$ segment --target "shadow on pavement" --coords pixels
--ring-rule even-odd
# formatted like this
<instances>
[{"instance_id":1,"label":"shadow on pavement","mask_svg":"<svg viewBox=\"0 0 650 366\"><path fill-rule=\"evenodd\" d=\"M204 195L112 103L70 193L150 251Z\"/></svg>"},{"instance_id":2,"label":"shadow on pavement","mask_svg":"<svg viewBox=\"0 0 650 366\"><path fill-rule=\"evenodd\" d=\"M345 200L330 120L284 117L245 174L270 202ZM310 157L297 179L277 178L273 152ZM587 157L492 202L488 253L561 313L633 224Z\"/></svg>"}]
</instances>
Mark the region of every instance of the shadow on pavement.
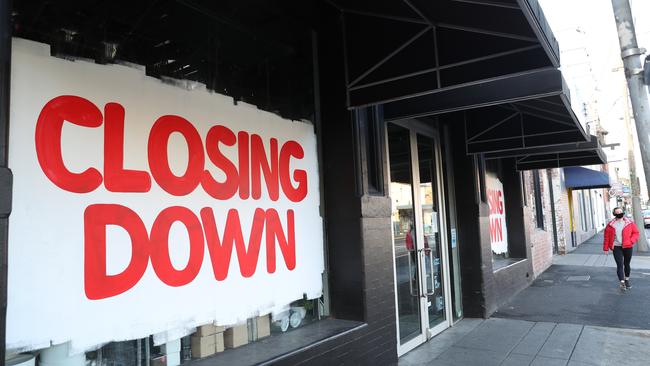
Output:
<instances>
[{"instance_id":1,"label":"shadow on pavement","mask_svg":"<svg viewBox=\"0 0 650 366\"><path fill-rule=\"evenodd\" d=\"M530 287L524 290L503 306L493 316L495 317L543 322L568 323L621 328L650 329L650 270L634 270L634 260L632 260L632 269L631 280L633 288L623 294L619 289L615 269L611 268L579 266L554 265L536 279Z\"/></svg>"}]
</instances>

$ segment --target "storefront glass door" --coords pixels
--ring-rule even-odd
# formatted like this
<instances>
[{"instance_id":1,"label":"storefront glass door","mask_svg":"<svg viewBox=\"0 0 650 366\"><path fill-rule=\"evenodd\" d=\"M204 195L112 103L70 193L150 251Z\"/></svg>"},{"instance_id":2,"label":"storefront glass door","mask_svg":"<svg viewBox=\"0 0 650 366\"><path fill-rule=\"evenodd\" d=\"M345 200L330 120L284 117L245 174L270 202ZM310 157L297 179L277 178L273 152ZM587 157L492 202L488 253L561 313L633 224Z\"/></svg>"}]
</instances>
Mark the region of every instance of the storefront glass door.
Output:
<instances>
[{"instance_id":1,"label":"storefront glass door","mask_svg":"<svg viewBox=\"0 0 650 366\"><path fill-rule=\"evenodd\" d=\"M438 148L437 137L434 130L409 128L409 125L389 123L387 128L390 180L390 195L392 202L392 224L395 266L396 300L398 335L398 353L403 354L449 326L451 317L448 309L449 299L447 268L447 252L443 203L439 194L442 183L440 171L440 152Z\"/></svg>"}]
</instances>

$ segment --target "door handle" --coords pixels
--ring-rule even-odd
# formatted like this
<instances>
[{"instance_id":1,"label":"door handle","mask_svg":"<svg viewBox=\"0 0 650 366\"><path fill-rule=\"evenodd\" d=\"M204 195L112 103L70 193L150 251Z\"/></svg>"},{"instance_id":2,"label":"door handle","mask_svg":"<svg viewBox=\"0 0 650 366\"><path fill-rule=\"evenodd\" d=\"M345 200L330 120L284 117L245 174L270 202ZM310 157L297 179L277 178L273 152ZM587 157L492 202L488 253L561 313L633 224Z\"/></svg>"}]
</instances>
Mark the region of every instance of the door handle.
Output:
<instances>
[{"instance_id":1,"label":"door handle","mask_svg":"<svg viewBox=\"0 0 650 366\"><path fill-rule=\"evenodd\" d=\"M429 273L431 278L431 291L429 291L429 287L427 285L427 272L425 269L425 274L423 280L423 292L422 297L435 296L435 284L434 279L435 275L433 265L433 259L431 256L432 251L431 248L423 248L418 250L419 251L423 265L427 266L426 256L430 256L430 260L428 265L429 269Z\"/></svg>"},{"instance_id":2,"label":"door handle","mask_svg":"<svg viewBox=\"0 0 650 366\"><path fill-rule=\"evenodd\" d=\"M414 276L417 276L417 267L415 273L413 270L412 257L411 253L416 253L416 249L407 249L408 264L409 274L408 272L409 282L409 287L410 295L414 297L419 297L419 293L414 293Z\"/></svg>"}]
</instances>

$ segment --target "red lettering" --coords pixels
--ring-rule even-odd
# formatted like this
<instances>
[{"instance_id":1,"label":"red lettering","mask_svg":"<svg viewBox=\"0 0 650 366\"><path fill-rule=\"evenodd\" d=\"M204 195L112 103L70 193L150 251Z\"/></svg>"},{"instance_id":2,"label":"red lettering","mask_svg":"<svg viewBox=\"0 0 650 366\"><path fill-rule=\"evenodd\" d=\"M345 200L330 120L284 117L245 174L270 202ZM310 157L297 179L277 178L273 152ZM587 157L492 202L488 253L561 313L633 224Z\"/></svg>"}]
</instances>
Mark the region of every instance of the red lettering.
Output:
<instances>
[{"instance_id":1,"label":"red lettering","mask_svg":"<svg viewBox=\"0 0 650 366\"><path fill-rule=\"evenodd\" d=\"M124 151L124 124L125 110L120 104L114 103L109 103L105 105L104 114L105 118L104 129L104 184L107 190L113 192L148 192L151 187L151 179L148 173L144 171L123 169Z\"/></svg>"},{"instance_id":2,"label":"red lettering","mask_svg":"<svg viewBox=\"0 0 650 366\"><path fill-rule=\"evenodd\" d=\"M278 166L278 141L274 138L270 138L270 164L267 158L262 140L259 135L253 134L251 137L251 178L252 191L251 195L253 199L259 199L261 196L261 176L263 173L265 184L269 197L273 201L277 201L279 197Z\"/></svg>"},{"instance_id":3,"label":"red lettering","mask_svg":"<svg viewBox=\"0 0 650 366\"><path fill-rule=\"evenodd\" d=\"M249 198L249 189L250 185L249 178L249 150L248 133L241 131L238 134L238 144L239 166L239 197L244 200Z\"/></svg>"},{"instance_id":4,"label":"red lettering","mask_svg":"<svg viewBox=\"0 0 650 366\"><path fill-rule=\"evenodd\" d=\"M175 196L182 196L191 193L200 183L204 168L204 157L202 141L200 135L191 123L185 119L181 117L173 115L167 115L159 118L154 124L150 132L148 144L148 157L151 173L154 178L163 190ZM187 142L188 154L188 161L187 168L184 174L179 177L174 175L170 168L167 149L170 135L175 132L181 133Z\"/></svg>"},{"instance_id":5,"label":"red lettering","mask_svg":"<svg viewBox=\"0 0 650 366\"><path fill-rule=\"evenodd\" d=\"M494 242L502 241L503 240L502 223L500 218L494 218L490 220L490 227L491 241Z\"/></svg>"},{"instance_id":6,"label":"red lettering","mask_svg":"<svg viewBox=\"0 0 650 366\"><path fill-rule=\"evenodd\" d=\"M87 207L84 213L84 285L85 293L88 299L95 300L116 296L132 288L140 279L144 273L148 264L149 252L149 246L147 230L137 214L128 208L120 205L110 204L94 204ZM106 269L106 228L109 224L119 226L127 231L131 239L132 253L130 263L124 271L116 275L108 275Z\"/></svg>"},{"instance_id":7,"label":"red lettering","mask_svg":"<svg viewBox=\"0 0 650 366\"><path fill-rule=\"evenodd\" d=\"M295 238L294 215L294 210L287 210L287 236L285 236L277 211L273 209L266 210L266 229L267 271L274 274L276 267L275 247L276 237L285 262L288 269L293 270L296 265Z\"/></svg>"},{"instance_id":8,"label":"red lettering","mask_svg":"<svg viewBox=\"0 0 650 366\"><path fill-rule=\"evenodd\" d=\"M498 209L499 214L503 214L504 210L503 206L502 193L501 191L497 191Z\"/></svg>"},{"instance_id":9,"label":"red lettering","mask_svg":"<svg viewBox=\"0 0 650 366\"><path fill-rule=\"evenodd\" d=\"M204 243L201 225L198 219L189 209L178 206L173 206L163 210L158 216L154 222L151 231L151 260L153 268L159 279L167 285L176 287L185 285L189 283L198 275L203 261L204 253ZM180 270L175 269L172 264L169 253L169 242L168 238L171 225L176 221L181 222L186 228L188 233L190 246L190 254L187 265L184 269Z\"/></svg>"},{"instance_id":10,"label":"red lettering","mask_svg":"<svg viewBox=\"0 0 650 366\"><path fill-rule=\"evenodd\" d=\"M262 234L265 230L266 259L267 273L274 273L276 269L276 241L288 270L296 268L295 217L293 209L287 211L286 233L276 209L265 210L256 208L247 244L244 240L239 215L236 209L229 209L222 237L220 236L212 209L205 207L200 212L200 220L187 208L176 206L167 208L159 214L152 225L150 238L143 223L137 214L128 208L120 205L104 204L95 204L88 207L84 214L84 284L86 295L91 301L118 295L132 288L142 277L146 269L150 258L156 276L165 284L175 287L186 285L194 280L200 271L204 257L204 233L211 261L214 276L217 281L224 281L228 276L234 246L241 275L246 278L253 276L256 272L261 246ZM106 269L106 229L107 225L116 225L126 230L131 239L131 259L126 269L117 275L108 275ZM188 232L189 244L189 259L183 269L175 269L171 261L169 235L172 225L177 221L183 224Z\"/></svg>"},{"instance_id":11,"label":"red lettering","mask_svg":"<svg viewBox=\"0 0 650 366\"><path fill-rule=\"evenodd\" d=\"M211 175L209 171L205 170L201 182L203 189L211 196L216 199L223 200L231 199L237 191L239 185L237 168L230 160L223 155L219 149L219 142L227 146L232 146L236 144L236 136L231 130L223 126L218 125L211 128L208 132L206 139L206 149L208 157L215 166L223 171L226 176L225 182L217 182Z\"/></svg>"},{"instance_id":12,"label":"red lettering","mask_svg":"<svg viewBox=\"0 0 650 366\"><path fill-rule=\"evenodd\" d=\"M39 163L44 173L55 185L64 190L77 193L86 193L94 190L102 184L102 174L96 168L89 168L81 173L73 173L66 168L63 159L61 149L61 138L62 128L65 121L84 127L99 127L102 123L102 115L100 110L91 102L81 97L65 95L50 100L43 108L38 118L35 131L35 141L36 151Z\"/></svg>"},{"instance_id":13,"label":"red lettering","mask_svg":"<svg viewBox=\"0 0 650 366\"><path fill-rule=\"evenodd\" d=\"M203 208L200 213L204 228L206 240L212 263L215 279L219 281L227 279L233 245L235 248L241 273L243 277L250 277L255 273L257 265L261 243L261 237L265 219L264 210L257 208L255 212L249 238L248 247L244 243L238 211L234 209L229 210L226 221L223 238L224 239L220 240L213 212L211 208Z\"/></svg>"},{"instance_id":14,"label":"red lettering","mask_svg":"<svg viewBox=\"0 0 650 366\"><path fill-rule=\"evenodd\" d=\"M305 170L295 170L293 173L293 178L298 184L297 188L294 188L292 184L290 170L290 162L292 157L299 159L304 158L304 152L300 144L294 141L287 141L282 147L280 152L279 163L280 181L283 191L288 199L294 202L298 202L303 200L307 193L307 175Z\"/></svg>"},{"instance_id":15,"label":"red lettering","mask_svg":"<svg viewBox=\"0 0 650 366\"><path fill-rule=\"evenodd\" d=\"M489 189L487 191L487 198L489 209L489 214L492 215L493 213L493 206L492 191L493 190Z\"/></svg>"}]
</instances>

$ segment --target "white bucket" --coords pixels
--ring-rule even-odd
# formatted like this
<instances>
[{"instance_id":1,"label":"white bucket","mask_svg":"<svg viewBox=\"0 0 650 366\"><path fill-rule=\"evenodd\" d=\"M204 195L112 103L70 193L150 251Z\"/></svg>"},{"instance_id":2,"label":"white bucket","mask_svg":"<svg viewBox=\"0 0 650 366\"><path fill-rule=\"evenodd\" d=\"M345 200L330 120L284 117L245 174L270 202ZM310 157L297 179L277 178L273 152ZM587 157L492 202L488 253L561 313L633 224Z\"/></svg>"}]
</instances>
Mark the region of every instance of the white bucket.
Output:
<instances>
[{"instance_id":1,"label":"white bucket","mask_svg":"<svg viewBox=\"0 0 650 366\"><path fill-rule=\"evenodd\" d=\"M65 343L49 347L40 351L40 355L39 366L85 366L85 353L70 355L70 343Z\"/></svg>"},{"instance_id":2,"label":"white bucket","mask_svg":"<svg viewBox=\"0 0 650 366\"><path fill-rule=\"evenodd\" d=\"M27 354L16 354L8 357L5 361L5 365L8 366L35 366L35 356L32 354L25 353Z\"/></svg>"}]
</instances>

